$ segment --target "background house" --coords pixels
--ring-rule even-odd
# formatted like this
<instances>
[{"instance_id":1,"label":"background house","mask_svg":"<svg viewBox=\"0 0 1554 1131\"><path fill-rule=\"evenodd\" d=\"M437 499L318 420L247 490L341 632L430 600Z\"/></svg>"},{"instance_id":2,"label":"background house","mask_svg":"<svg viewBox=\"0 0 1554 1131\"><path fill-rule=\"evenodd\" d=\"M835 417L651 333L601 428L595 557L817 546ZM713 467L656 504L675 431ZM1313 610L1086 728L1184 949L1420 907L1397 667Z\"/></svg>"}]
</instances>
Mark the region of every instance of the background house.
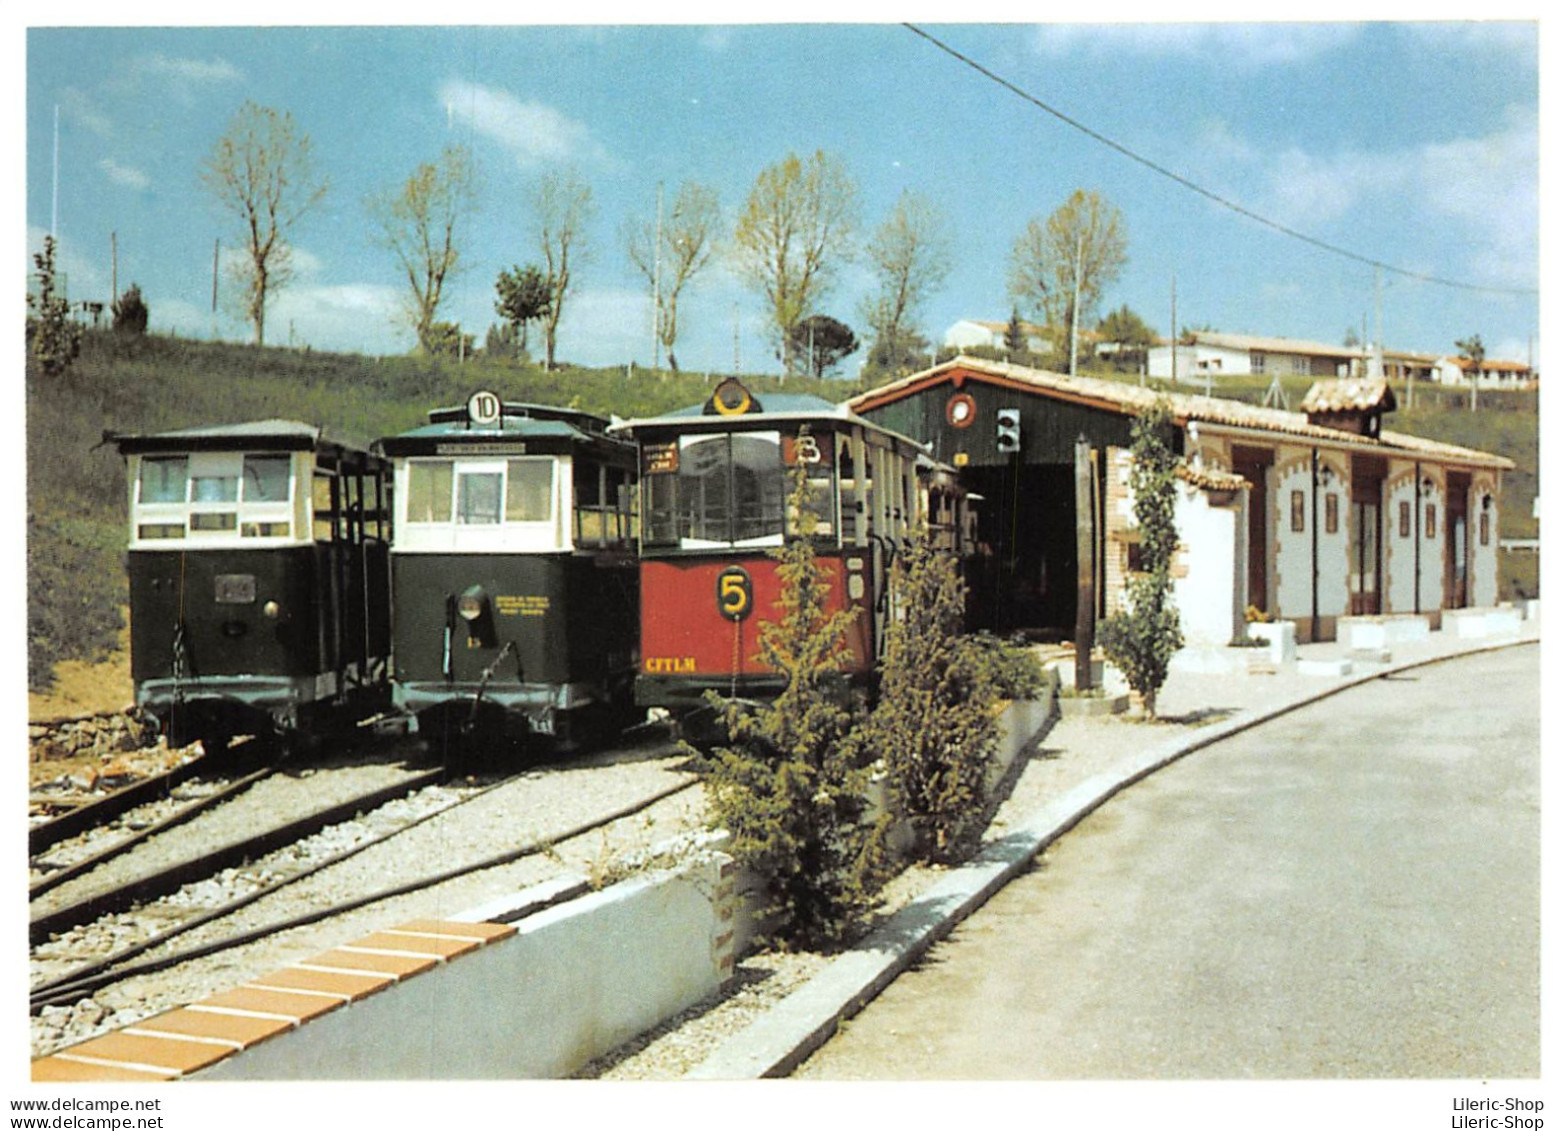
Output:
<instances>
[{"instance_id":1,"label":"background house","mask_svg":"<svg viewBox=\"0 0 1554 1131\"><path fill-rule=\"evenodd\" d=\"M1203 384L1220 375L1297 376L1335 377L1356 375L1362 354L1360 349L1299 340L1203 331L1182 336L1176 343L1152 348L1149 354L1149 377L1172 377L1172 355L1175 350L1175 375L1178 381L1190 384Z\"/></svg>"},{"instance_id":2,"label":"background house","mask_svg":"<svg viewBox=\"0 0 1554 1131\"><path fill-rule=\"evenodd\" d=\"M1528 364L1515 361L1485 359L1479 366L1477 372L1479 388L1527 388L1537 381L1537 374ZM1439 380L1442 385L1459 386L1472 385L1474 378L1474 368L1471 358L1449 356L1438 359Z\"/></svg>"},{"instance_id":3,"label":"background house","mask_svg":"<svg viewBox=\"0 0 1554 1131\"><path fill-rule=\"evenodd\" d=\"M943 345L948 348L963 350L975 347L1005 348L1009 325L1007 321L960 320L950 326L943 338ZM1031 352L1042 353L1050 351L1051 345L1044 336L1045 332L1043 327L1021 320L1021 327L1025 335L1027 347Z\"/></svg>"}]
</instances>

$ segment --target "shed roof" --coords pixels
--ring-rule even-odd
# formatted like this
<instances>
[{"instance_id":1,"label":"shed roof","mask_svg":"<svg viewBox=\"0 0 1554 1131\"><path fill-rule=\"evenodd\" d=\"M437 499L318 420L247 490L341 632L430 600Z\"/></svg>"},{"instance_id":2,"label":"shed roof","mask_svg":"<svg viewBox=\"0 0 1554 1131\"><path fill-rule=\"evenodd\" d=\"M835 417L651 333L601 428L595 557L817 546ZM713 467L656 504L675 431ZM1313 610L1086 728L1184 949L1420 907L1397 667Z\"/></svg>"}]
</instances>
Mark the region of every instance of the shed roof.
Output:
<instances>
[{"instance_id":1,"label":"shed roof","mask_svg":"<svg viewBox=\"0 0 1554 1131\"><path fill-rule=\"evenodd\" d=\"M1132 416L1162 396L1168 401L1179 426L1193 421L1271 434L1270 441L1282 435L1335 446L1371 449L1382 455L1390 451L1400 455L1502 470L1516 466L1501 456L1385 429L1377 439L1310 422L1303 414L1209 396L1156 391L1139 385L1090 377L1067 375L962 355L936 366L860 394L846 402L858 414L909 396L925 388L970 377L1011 388Z\"/></svg>"},{"instance_id":2,"label":"shed roof","mask_svg":"<svg viewBox=\"0 0 1554 1131\"><path fill-rule=\"evenodd\" d=\"M1363 357L1363 351L1355 348L1295 339L1225 333L1214 331L1200 331L1184 336L1184 344L1197 344L1238 350L1297 355L1349 358Z\"/></svg>"},{"instance_id":3,"label":"shed roof","mask_svg":"<svg viewBox=\"0 0 1554 1131\"><path fill-rule=\"evenodd\" d=\"M1386 380L1381 378L1356 378L1347 377L1315 381L1300 405L1302 412L1313 413L1363 412L1376 409L1390 411L1396 409L1396 401Z\"/></svg>"}]
</instances>

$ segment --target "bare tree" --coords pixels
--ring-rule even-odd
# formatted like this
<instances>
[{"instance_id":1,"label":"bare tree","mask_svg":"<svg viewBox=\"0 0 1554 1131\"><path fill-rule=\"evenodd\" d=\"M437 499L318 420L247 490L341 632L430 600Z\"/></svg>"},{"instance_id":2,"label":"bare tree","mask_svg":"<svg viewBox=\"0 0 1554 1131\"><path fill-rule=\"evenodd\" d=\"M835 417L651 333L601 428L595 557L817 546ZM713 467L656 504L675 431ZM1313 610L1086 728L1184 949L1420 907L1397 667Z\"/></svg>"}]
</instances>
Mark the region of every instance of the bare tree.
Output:
<instances>
[{"instance_id":1,"label":"bare tree","mask_svg":"<svg viewBox=\"0 0 1554 1131\"><path fill-rule=\"evenodd\" d=\"M394 254L412 293L406 300L406 316L415 330L418 347L426 353L434 350L433 328L446 285L463 266L455 238L460 221L478 205L478 177L471 153L463 146L448 146L438 161L419 164L400 188L383 192L367 200L368 211L379 226L379 242Z\"/></svg>"},{"instance_id":2,"label":"bare tree","mask_svg":"<svg viewBox=\"0 0 1554 1131\"><path fill-rule=\"evenodd\" d=\"M629 258L646 277L654 294L656 339L665 348L671 370L679 371L674 349L678 331L678 304L682 292L693 276L710 261L722 224L722 212L715 190L689 180L677 188L667 216L662 215L661 203L653 218L632 217L622 226L622 239Z\"/></svg>"},{"instance_id":3,"label":"bare tree","mask_svg":"<svg viewBox=\"0 0 1554 1131\"><path fill-rule=\"evenodd\" d=\"M1470 387L1470 411L1476 412L1478 396L1479 380L1486 351L1479 334L1475 334L1463 340L1457 340L1454 344L1471 366Z\"/></svg>"},{"instance_id":4,"label":"bare tree","mask_svg":"<svg viewBox=\"0 0 1554 1131\"><path fill-rule=\"evenodd\" d=\"M856 221L856 188L840 161L817 150L806 163L794 153L760 172L735 227L734 237L740 272L750 285L762 291L769 305L775 339L785 373L793 371L794 355L791 332L832 284L835 261L849 255Z\"/></svg>"},{"instance_id":5,"label":"bare tree","mask_svg":"<svg viewBox=\"0 0 1554 1131\"><path fill-rule=\"evenodd\" d=\"M243 289L245 317L254 325L256 345L263 346L266 306L273 294L283 288L294 276L289 235L299 220L325 198L329 183L315 174L311 138L298 131L292 116L246 100L235 115L226 133L217 142L201 167L200 178L221 209L234 215L241 226L245 256L232 267Z\"/></svg>"},{"instance_id":6,"label":"bare tree","mask_svg":"<svg viewBox=\"0 0 1554 1131\"><path fill-rule=\"evenodd\" d=\"M892 370L925 342L916 325L923 299L943 285L950 268L950 246L941 212L926 196L904 189L890 215L871 236L864 250L876 273L880 290L863 303L862 312L875 340L870 354L884 370Z\"/></svg>"},{"instance_id":7,"label":"bare tree","mask_svg":"<svg viewBox=\"0 0 1554 1131\"><path fill-rule=\"evenodd\" d=\"M1076 366L1078 324L1093 320L1093 311L1106 287L1115 281L1127 259L1127 239L1121 212L1095 191L1078 190L1046 219L1033 218L1012 248L1009 263L1008 284L1011 297L1041 311L1056 348L1068 355L1070 373Z\"/></svg>"},{"instance_id":8,"label":"bare tree","mask_svg":"<svg viewBox=\"0 0 1554 1131\"><path fill-rule=\"evenodd\" d=\"M532 193L532 205L540 223L541 248L551 299L550 307L541 317L545 343L545 369L554 368L557 330L574 270L582 260L586 245L586 228L595 211L591 187L573 170L562 173L551 172L544 175Z\"/></svg>"}]
</instances>

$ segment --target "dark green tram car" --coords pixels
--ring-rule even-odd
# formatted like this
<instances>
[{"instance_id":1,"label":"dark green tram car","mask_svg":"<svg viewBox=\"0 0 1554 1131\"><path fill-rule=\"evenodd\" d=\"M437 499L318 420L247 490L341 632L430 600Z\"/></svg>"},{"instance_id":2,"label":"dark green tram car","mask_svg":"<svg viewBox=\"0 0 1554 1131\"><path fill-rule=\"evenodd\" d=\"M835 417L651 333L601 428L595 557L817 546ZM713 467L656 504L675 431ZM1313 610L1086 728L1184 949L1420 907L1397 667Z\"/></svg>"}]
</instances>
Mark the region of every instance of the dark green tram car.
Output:
<instances>
[{"instance_id":1,"label":"dark green tram car","mask_svg":"<svg viewBox=\"0 0 1554 1131\"><path fill-rule=\"evenodd\" d=\"M292 741L333 723L365 717L389 707L389 478L385 460L323 438L320 429L303 423L270 420L145 435L111 436L128 463L130 534L128 556L132 666L137 705L176 746L201 740L208 749L224 747L239 734Z\"/></svg>"},{"instance_id":2,"label":"dark green tram car","mask_svg":"<svg viewBox=\"0 0 1554 1131\"><path fill-rule=\"evenodd\" d=\"M637 656L638 618L634 512L636 457L634 445L606 433L609 421L573 410L502 402L492 393L476 393L464 407L435 410L426 426L379 441L377 448L393 460L396 491L396 536L393 549L395 700L433 750L456 756L471 739L543 737L562 750L611 733L627 721Z\"/></svg>"}]
</instances>

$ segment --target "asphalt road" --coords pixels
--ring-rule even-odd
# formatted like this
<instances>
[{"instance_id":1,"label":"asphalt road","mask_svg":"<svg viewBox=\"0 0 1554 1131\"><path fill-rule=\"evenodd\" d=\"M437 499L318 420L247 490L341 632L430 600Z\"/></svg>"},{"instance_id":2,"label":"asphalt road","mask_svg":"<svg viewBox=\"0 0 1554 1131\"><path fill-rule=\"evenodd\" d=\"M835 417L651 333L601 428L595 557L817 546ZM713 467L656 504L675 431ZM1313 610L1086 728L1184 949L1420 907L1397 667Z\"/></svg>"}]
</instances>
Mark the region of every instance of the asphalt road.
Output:
<instances>
[{"instance_id":1,"label":"asphalt road","mask_svg":"<svg viewBox=\"0 0 1554 1131\"><path fill-rule=\"evenodd\" d=\"M1013 882L818 1050L794 1075L820 1079L1117 1079L1526 1078L1539 1074L1539 903L1538 648L1528 647L1446 662L1360 686L1188 757L1123 793L1058 842L1034 872Z\"/></svg>"}]
</instances>

